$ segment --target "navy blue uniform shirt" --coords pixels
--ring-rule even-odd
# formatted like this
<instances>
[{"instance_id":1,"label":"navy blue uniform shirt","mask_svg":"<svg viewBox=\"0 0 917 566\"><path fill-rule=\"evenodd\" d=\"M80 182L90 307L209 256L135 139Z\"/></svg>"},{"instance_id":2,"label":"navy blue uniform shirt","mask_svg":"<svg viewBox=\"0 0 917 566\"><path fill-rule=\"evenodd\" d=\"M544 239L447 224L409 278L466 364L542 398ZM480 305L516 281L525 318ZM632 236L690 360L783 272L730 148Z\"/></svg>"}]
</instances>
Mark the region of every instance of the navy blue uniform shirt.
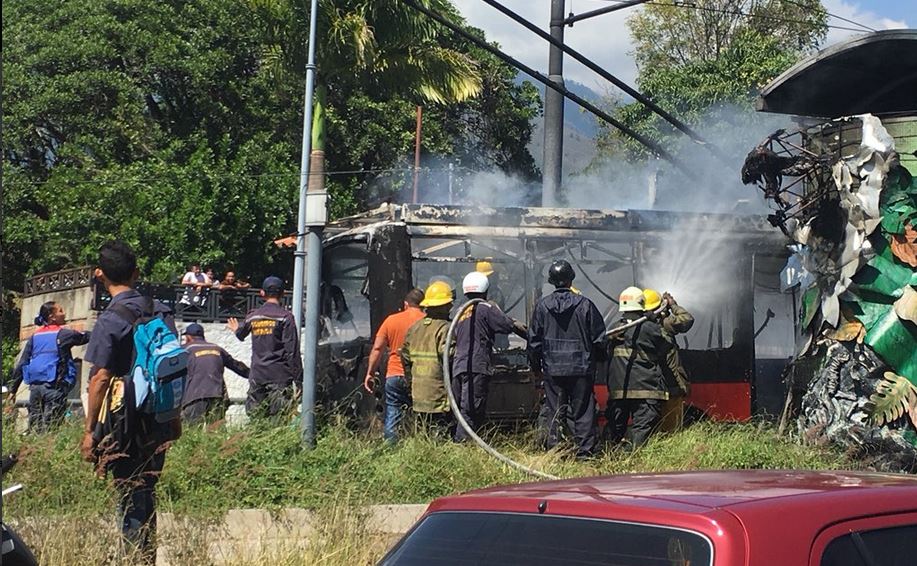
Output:
<instances>
[{"instance_id":1,"label":"navy blue uniform shirt","mask_svg":"<svg viewBox=\"0 0 917 566\"><path fill-rule=\"evenodd\" d=\"M242 377L247 378L249 374L249 368L243 363L236 360L220 346L205 341L200 338L183 346L189 352L187 381L182 400L183 407L197 400L212 398L223 398L225 387L223 379L224 367L228 368Z\"/></svg>"},{"instance_id":2,"label":"navy blue uniform shirt","mask_svg":"<svg viewBox=\"0 0 917 566\"><path fill-rule=\"evenodd\" d=\"M139 315L142 314L143 305L146 300L135 288L122 292L113 297L108 309L101 313L93 328L85 356L93 365L92 375L100 368L106 368L115 376L123 377L130 372L133 355L132 325L109 308L116 304L122 304ZM158 301L153 301L154 313L163 317L166 324L177 335L172 312L167 306Z\"/></svg>"},{"instance_id":3,"label":"navy blue uniform shirt","mask_svg":"<svg viewBox=\"0 0 917 566\"><path fill-rule=\"evenodd\" d=\"M491 357L496 334L508 334L513 332L514 322L496 306L488 302L478 303L458 314L459 320L456 324L455 333L455 353L453 357L452 368L453 376L468 373L484 374L489 376L494 374Z\"/></svg>"},{"instance_id":4,"label":"navy blue uniform shirt","mask_svg":"<svg viewBox=\"0 0 917 566\"><path fill-rule=\"evenodd\" d=\"M285 385L293 381L301 382L303 373L299 347L299 338L293 315L281 305L268 302L261 306L250 311L236 332L237 339L244 340L250 333L252 337L252 356L250 374L251 381L258 385L271 383Z\"/></svg>"}]
</instances>

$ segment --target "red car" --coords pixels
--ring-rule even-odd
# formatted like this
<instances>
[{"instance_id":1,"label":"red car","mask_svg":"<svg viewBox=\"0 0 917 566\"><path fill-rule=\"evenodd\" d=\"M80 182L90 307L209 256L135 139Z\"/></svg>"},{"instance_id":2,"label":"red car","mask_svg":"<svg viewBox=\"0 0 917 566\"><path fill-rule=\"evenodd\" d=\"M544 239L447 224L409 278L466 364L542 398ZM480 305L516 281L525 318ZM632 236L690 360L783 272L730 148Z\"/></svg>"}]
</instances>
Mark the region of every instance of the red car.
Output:
<instances>
[{"instance_id":1,"label":"red car","mask_svg":"<svg viewBox=\"0 0 917 566\"><path fill-rule=\"evenodd\" d=\"M917 476L853 472L770 471L763 470L648 474L586 478L497 487L436 499L409 533L382 559L379 566L462 565L769 566L914 566L917 562Z\"/></svg>"}]
</instances>

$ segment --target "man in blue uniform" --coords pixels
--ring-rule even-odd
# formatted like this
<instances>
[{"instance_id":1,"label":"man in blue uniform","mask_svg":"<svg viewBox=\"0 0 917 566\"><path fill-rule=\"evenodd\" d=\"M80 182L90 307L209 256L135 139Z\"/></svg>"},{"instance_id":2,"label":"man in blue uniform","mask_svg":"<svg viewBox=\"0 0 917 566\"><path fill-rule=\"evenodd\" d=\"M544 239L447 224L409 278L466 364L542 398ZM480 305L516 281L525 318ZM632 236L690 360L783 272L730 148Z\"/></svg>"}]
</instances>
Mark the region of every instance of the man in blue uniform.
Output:
<instances>
[{"instance_id":1,"label":"man in blue uniform","mask_svg":"<svg viewBox=\"0 0 917 566\"><path fill-rule=\"evenodd\" d=\"M463 291L468 300L483 298L484 302L474 304L458 314L455 332L455 352L452 358L451 377L451 387L461 414L476 433L484 421L489 382L494 374L492 356L495 336L514 333L523 338L527 337L525 327L504 314L496 304L488 302L489 279L483 273L476 271L468 274L463 281ZM463 427L457 426L453 440L460 442L467 440L468 436Z\"/></svg>"},{"instance_id":2,"label":"man in blue uniform","mask_svg":"<svg viewBox=\"0 0 917 566\"><path fill-rule=\"evenodd\" d=\"M235 359L221 347L205 340L204 329L200 324L192 323L184 330L185 342L184 347L189 353L186 384L182 400L182 418L185 424L192 424L203 419L216 421L224 418L228 401L223 376L225 367L244 378L249 378L249 368L243 363Z\"/></svg>"},{"instance_id":3,"label":"man in blue uniform","mask_svg":"<svg viewBox=\"0 0 917 566\"><path fill-rule=\"evenodd\" d=\"M128 376L134 355L133 326L119 312L130 311L137 317L154 315L162 317L166 325L177 334L171 310L163 304L143 296L133 288L139 276L136 257L128 245L120 241L112 241L101 247L95 275L112 298L108 307L99 317L93 329L85 357L93 364L89 386L85 432L81 448L83 458L91 462L97 462L96 443L93 434L101 408L112 378ZM119 454L106 454L107 466L120 493L121 530L123 540L140 551L145 561L151 564L155 562L155 539L156 521L154 489L162 471L168 443L181 435L180 418L161 424L154 414L138 411L131 425L130 435Z\"/></svg>"},{"instance_id":4,"label":"man in blue uniform","mask_svg":"<svg viewBox=\"0 0 917 566\"><path fill-rule=\"evenodd\" d=\"M593 391L595 364L605 344L605 328L602 315L590 300L571 289L575 274L571 265L564 260L557 260L548 269L548 282L555 286L554 292L539 299L534 308L528 332L528 346L531 365L537 377L543 376L548 419L547 447L551 448L559 442L558 429L565 418L572 419L578 458L586 458L594 453L596 442L595 403Z\"/></svg>"},{"instance_id":5,"label":"man in blue uniform","mask_svg":"<svg viewBox=\"0 0 917 566\"><path fill-rule=\"evenodd\" d=\"M76 368L71 351L72 347L87 344L91 333L77 331L63 326L66 322L66 315L62 306L50 300L42 305L35 319L36 331L27 341L14 368L10 390L9 402L15 402L16 393L23 380L29 387L28 423L30 432L45 432L63 420L67 407L67 398L74 385L76 377Z\"/></svg>"},{"instance_id":6,"label":"man in blue uniform","mask_svg":"<svg viewBox=\"0 0 917 566\"><path fill-rule=\"evenodd\" d=\"M274 417L288 411L292 408L296 394L296 388L302 384L303 371L299 345L299 336L293 315L281 304L284 290L283 281L274 275L264 279L260 293L265 300L263 305L249 312L241 325L236 318L230 318L227 325L241 342L251 333L252 339L252 357L249 378L249 391L245 406L249 415Z\"/></svg>"}]
</instances>

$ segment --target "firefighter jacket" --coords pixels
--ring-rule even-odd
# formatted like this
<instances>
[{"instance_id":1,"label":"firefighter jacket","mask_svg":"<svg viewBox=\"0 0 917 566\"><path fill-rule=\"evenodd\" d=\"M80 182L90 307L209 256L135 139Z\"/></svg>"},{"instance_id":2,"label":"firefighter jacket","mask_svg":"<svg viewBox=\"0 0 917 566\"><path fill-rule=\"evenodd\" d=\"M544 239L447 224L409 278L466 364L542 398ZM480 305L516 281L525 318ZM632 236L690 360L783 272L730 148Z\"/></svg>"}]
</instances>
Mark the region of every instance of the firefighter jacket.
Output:
<instances>
[{"instance_id":1,"label":"firefighter jacket","mask_svg":"<svg viewBox=\"0 0 917 566\"><path fill-rule=\"evenodd\" d=\"M613 336L610 343L611 355L608 376L609 399L669 399L669 393L663 372L669 350L673 348L672 344L666 339L659 323L647 320ZM618 324L629 323L632 319L624 315Z\"/></svg>"},{"instance_id":2,"label":"firefighter jacket","mask_svg":"<svg viewBox=\"0 0 917 566\"><path fill-rule=\"evenodd\" d=\"M686 396L690 390L688 375L681 361L676 340L676 335L686 333L691 329L694 323L694 317L684 308L676 304L671 306L670 312L662 319L661 324L663 335L672 346L668 351L666 357L666 363L663 367L663 372L667 388L672 397Z\"/></svg>"},{"instance_id":3,"label":"firefighter jacket","mask_svg":"<svg viewBox=\"0 0 917 566\"><path fill-rule=\"evenodd\" d=\"M596 358L601 356L605 342L605 325L600 312L589 299L566 288L560 288L540 299L533 310L532 320L528 330L528 353L532 367L540 370L546 375L552 377L577 376L593 376Z\"/></svg>"},{"instance_id":4,"label":"firefighter jacket","mask_svg":"<svg viewBox=\"0 0 917 566\"><path fill-rule=\"evenodd\" d=\"M432 318L426 316L413 324L407 331L404 342L400 350L406 380L410 385L414 412L425 413L444 413L450 410L447 394L443 381L442 355L449 324L449 320Z\"/></svg>"}]
</instances>

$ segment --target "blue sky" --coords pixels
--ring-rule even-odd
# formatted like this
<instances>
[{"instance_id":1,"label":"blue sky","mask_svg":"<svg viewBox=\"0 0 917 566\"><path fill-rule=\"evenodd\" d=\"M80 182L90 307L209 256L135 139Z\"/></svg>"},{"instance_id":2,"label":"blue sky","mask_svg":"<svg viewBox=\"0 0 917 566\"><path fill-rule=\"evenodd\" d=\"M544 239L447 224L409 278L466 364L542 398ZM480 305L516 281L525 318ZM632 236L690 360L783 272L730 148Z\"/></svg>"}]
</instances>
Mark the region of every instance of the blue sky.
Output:
<instances>
[{"instance_id":1,"label":"blue sky","mask_svg":"<svg viewBox=\"0 0 917 566\"><path fill-rule=\"evenodd\" d=\"M617 12L577 23L571 28L565 28L565 41L574 48L588 56L620 78L632 84L636 76L636 68L630 55L631 47L625 20L629 10ZM485 30L489 39L499 42L504 50L531 66L544 72L547 66L548 46L529 32L479 0L453 0L470 24ZM917 0L822 0L828 11L876 29L884 29L905 27L917 28ZM530 20L546 28L549 20L550 0L503 0L504 4ZM592 72L567 58L564 75L603 93L607 88ZM601 0L567 0L567 12L581 13L609 4ZM831 44L849 37L855 33L845 30L831 29L826 44ZM855 27L848 23L832 19L828 22L843 27Z\"/></svg>"}]
</instances>

